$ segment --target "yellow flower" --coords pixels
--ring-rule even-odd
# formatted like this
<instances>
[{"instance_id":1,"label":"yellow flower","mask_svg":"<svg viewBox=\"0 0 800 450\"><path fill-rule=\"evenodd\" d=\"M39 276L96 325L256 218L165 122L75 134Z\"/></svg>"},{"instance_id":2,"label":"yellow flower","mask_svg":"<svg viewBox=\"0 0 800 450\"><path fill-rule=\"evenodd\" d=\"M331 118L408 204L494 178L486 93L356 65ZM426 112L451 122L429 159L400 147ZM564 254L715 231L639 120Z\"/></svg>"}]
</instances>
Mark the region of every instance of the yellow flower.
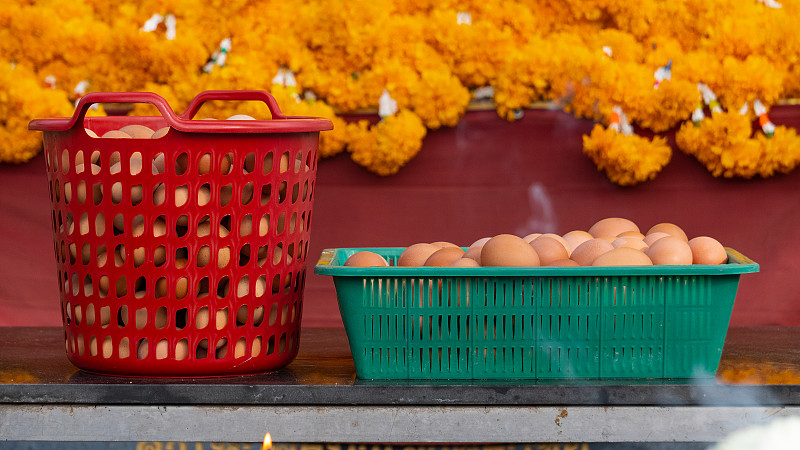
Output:
<instances>
[{"instance_id":1,"label":"yellow flower","mask_svg":"<svg viewBox=\"0 0 800 450\"><path fill-rule=\"evenodd\" d=\"M420 118L408 110L401 110L394 115L387 117L370 129L365 120L356 124L347 126L349 139L348 149L353 160L376 174L384 176L394 174L417 154L421 148L426 130Z\"/></svg>"},{"instance_id":2,"label":"yellow flower","mask_svg":"<svg viewBox=\"0 0 800 450\"><path fill-rule=\"evenodd\" d=\"M759 161L762 155L762 148L756 140L750 138L752 132L750 119L746 116L735 113L722 112L705 119L696 127L691 121L685 122L676 134L676 143L680 150L694 157L702 164L716 177L722 176L727 178L736 177L749 178L759 173Z\"/></svg>"},{"instance_id":3,"label":"yellow flower","mask_svg":"<svg viewBox=\"0 0 800 450\"><path fill-rule=\"evenodd\" d=\"M32 71L18 64L13 67L9 62L2 62L0 73L0 122L3 126L0 130L0 162L22 163L31 159L41 151L42 145L40 132L33 132L28 130L28 124L31 120L52 117L62 117L71 116L73 111L72 105L63 91L51 89L38 80Z\"/></svg>"},{"instance_id":4,"label":"yellow flower","mask_svg":"<svg viewBox=\"0 0 800 450\"><path fill-rule=\"evenodd\" d=\"M471 16L471 24L459 24L457 18L458 10L434 10L429 19L431 28L437 32L428 34L428 42L437 50L443 59L465 86L472 87L478 87L486 85L496 78L496 68L502 64L507 53L515 43L510 32L502 28L498 28L488 21L482 19L479 11L469 11Z\"/></svg>"},{"instance_id":5,"label":"yellow flower","mask_svg":"<svg viewBox=\"0 0 800 450\"><path fill-rule=\"evenodd\" d=\"M298 101L294 94L293 89L285 87L281 85L276 84L272 86L271 92L282 111L286 115L294 116L317 117L322 117L331 120L333 124L333 130L321 132L320 136L319 157L330 157L343 151L347 141L346 123L343 119L337 116L332 108L323 102L311 100L302 100Z\"/></svg>"},{"instance_id":6,"label":"yellow flower","mask_svg":"<svg viewBox=\"0 0 800 450\"><path fill-rule=\"evenodd\" d=\"M476 0L380 0L275 2L267 0L124 0L109 3L101 0L13 0L0 11L0 52L6 60L27 68L39 85L51 74L59 91L72 101L78 96L72 91L80 81L89 81L89 91L152 91L162 94L179 113L198 92L210 89L270 89L288 110L330 118L337 128L321 134L320 155L331 156L346 148L366 165L387 172L403 164L382 162L391 136L402 135L388 123L403 122L408 130L417 119L428 129L456 125L467 109L471 89L492 85L498 115L510 121L533 102L550 101L576 116L602 121L611 106L620 105L635 125L657 133L667 130L689 118L698 98L696 83L703 82L716 92L723 106L733 111L758 97L766 106L800 94L800 34L796 33L800 3L786 0L778 10L757 2L722 0L625 3L613 0L520 0L502 3ZM763 141L759 151L752 148L761 138L712 145L697 152L719 176L751 176L792 170L795 146L792 130L782 129L773 140ZM405 112L374 127L347 126L339 114L375 109L385 89ZM200 114L222 118L235 113L263 115L263 104L206 104ZM176 39L168 39L163 23L150 33L140 29L153 14L176 17ZM233 43L224 64L203 68L226 37ZM672 60L672 78L653 90L654 70ZM281 67L294 72L297 86L273 86L273 78ZM385 160L406 161L414 148L404 147ZM153 113L147 105L137 105L135 113ZM305 92L315 93L315 101L303 100ZM631 145L616 143L608 148L627 148ZM700 128L717 132L711 122Z\"/></svg>"},{"instance_id":7,"label":"yellow flower","mask_svg":"<svg viewBox=\"0 0 800 450\"><path fill-rule=\"evenodd\" d=\"M684 119L689 116L696 107L698 99L698 91L695 83L678 79L661 82L658 89L647 89L648 97L638 105L627 105L622 108L630 112L631 119L643 127L658 133L667 131L675 127Z\"/></svg>"},{"instance_id":8,"label":"yellow flower","mask_svg":"<svg viewBox=\"0 0 800 450\"><path fill-rule=\"evenodd\" d=\"M715 87L715 93L720 97L720 102L724 108L737 111L746 103L759 99L767 105L773 104L780 99L783 93L783 80L785 72L764 57L752 55L742 61L733 57L724 57L722 64L719 85Z\"/></svg>"},{"instance_id":9,"label":"yellow flower","mask_svg":"<svg viewBox=\"0 0 800 450\"><path fill-rule=\"evenodd\" d=\"M442 126L454 127L464 114L471 98L469 91L463 86L455 76L448 71L427 71L422 73L416 88L417 95L411 96L410 108L423 120L426 127L430 129L436 129Z\"/></svg>"},{"instance_id":10,"label":"yellow flower","mask_svg":"<svg viewBox=\"0 0 800 450\"><path fill-rule=\"evenodd\" d=\"M762 158L759 162L759 175L763 177L769 177L776 173L780 173L785 174L793 170L800 162L800 137L798 137L796 130L782 126L777 126L774 134L772 138L768 138L762 133L757 133L755 137L762 149L761 152Z\"/></svg>"},{"instance_id":11,"label":"yellow flower","mask_svg":"<svg viewBox=\"0 0 800 450\"><path fill-rule=\"evenodd\" d=\"M628 136L596 124L589 136L583 135L583 151L612 182L621 186L632 186L653 179L671 159L671 149L666 143L666 139L656 136L652 141L643 137L635 135Z\"/></svg>"}]
</instances>

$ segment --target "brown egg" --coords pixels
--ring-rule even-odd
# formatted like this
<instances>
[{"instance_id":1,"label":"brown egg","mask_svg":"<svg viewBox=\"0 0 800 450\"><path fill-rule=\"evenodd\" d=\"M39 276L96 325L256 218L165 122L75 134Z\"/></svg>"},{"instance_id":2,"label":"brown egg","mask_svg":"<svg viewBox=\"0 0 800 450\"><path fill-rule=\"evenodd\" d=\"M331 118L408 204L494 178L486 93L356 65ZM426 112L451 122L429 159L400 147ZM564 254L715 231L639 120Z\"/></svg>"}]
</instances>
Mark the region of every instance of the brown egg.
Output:
<instances>
[{"instance_id":1,"label":"brown egg","mask_svg":"<svg viewBox=\"0 0 800 450\"><path fill-rule=\"evenodd\" d=\"M569 251L569 243L561 236L557 234L553 233L545 233L541 235L544 236L549 237L553 239L554 239L562 244L567 251Z\"/></svg>"},{"instance_id":2,"label":"brown egg","mask_svg":"<svg viewBox=\"0 0 800 450\"><path fill-rule=\"evenodd\" d=\"M261 337L257 336L253 341L251 352L251 357L255 358L256 357L260 354L261 350Z\"/></svg>"},{"instance_id":3,"label":"brown egg","mask_svg":"<svg viewBox=\"0 0 800 450\"><path fill-rule=\"evenodd\" d=\"M178 279L175 285L175 292L176 298L180 299L186 296L188 292L188 282L187 278L183 277ZM167 282L166 278L163 277L158 279L156 283L155 288L156 297L166 297L170 292L169 286Z\"/></svg>"},{"instance_id":4,"label":"brown egg","mask_svg":"<svg viewBox=\"0 0 800 450\"><path fill-rule=\"evenodd\" d=\"M594 238L609 237L616 237L621 233L627 231L634 231L638 232L640 231L637 225L629 219L621 218L605 218L595 223L588 231Z\"/></svg>"},{"instance_id":5,"label":"brown egg","mask_svg":"<svg viewBox=\"0 0 800 450\"><path fill-rule=\"evenodd\" d=\"M547 235L541 235L533 240L530 245L535 249L540 261L540 265L547 265L552 261L569 258L569 253L566 247L559 241Z\"/></svg>"},{"instance_id":6,"label":"brown egg","mask_svg":"<svg viewBox=\"0 0 800 450\"><path fill-rule=\"evenodd\" d=\"M166 223L163 219L157 218L153 224L153 236L158 237L165 236L167 232Z\"/></svg>"},{"instance_id":7,"label":"brown egg","mask_svg":"<svg viewBox=\"0 0 800 450\"><path fill-rule=\"evenodd\" d=\"M466 258L471 259L475 261L480 265L481 261L480 257L483 245L479 245L477 246L473 246L468 248L465 252L462 258Z\"/></svg>"},{"instance_id":8,"label":"brown egg","mask_svg":"<svg viewBox=\"0 0 800 450\"><path fill-rule=\"evenodd\" d=\"M182 339L176 343L176 347L175 358L177 360L181 360L185 359L188 355L188 342L184 339Z\"/></svg>"},{"instance_id":9,"label":"brown egg","mask_svg":"<svg viewBox=\"0 0 800 450\"><path fill-rule=\"evenodd\" d=\"M156 139L160 138L164 136L169 132L170 128L168 125L157 130L151 135L151 139Z\"/></svg>"},{"instance_id":10,"label":"brown egg","mask_svg":"<svg viewBox=\"0 0 800 450\"><path fill-rule=\"evenodd\" d=\"M636 237L634 238L644 239L645 235L640 232L636 231L629 230L621 233L616 237Z\"/></svg>"},{"instance_id":11,"label":"brown egg","mask_svg":"<svg viewBox=\"0 0 800 450\"><path fill-rule=\"evenodd\" d=\"M151 128L142 125L136 124L131 124L123 127L118 130L125 133L136 139L148 139L153 136L154 132Z\"/></svg>"},{"instance_id":12,"label":"brown egg","mask_svg":"<svg viewBox=\"0 0 800 450\"><path fill-rule=\"evenodd\" d=\"M254 309L253 316L253 323L257 325L258 324L259 324L263 321L264 315L264 308L263 306L259 306ZM266 282L265 284L265 289L266 287Z\"/></svg>"},{"instance_id":13,"label":"brown egg","mask_svg":"<svg viewBox=\"0 0 800 450\"><path fill-rule=\"evenodd\" d=\"M612 242L612 246L615 248L624 247L632 248L638 250L643 251L649 247L642 239L637 237L628 236L626 237L619 237Z\"/></svg>"},{"instance_id":14,"label":"brown egg","mask_svg":"<svg viewBox=\"0 0 800 450\"><path fill-rule=\"evenodd\" d=\"M723 245L715 239L707 236L701 236L691 239L688 243L692 252L693 259L692 260L693 264L723 264L727 262L727 254Z\"/></svg>"},{"instance_id":15,"label":"brown egg","mask_svg":"<svg viewBox=\"0 0 800 450\"><path fill-rule=\"evenodd\" d=\"M102 348L103 357L105 358L109 358L112 356L113 350L113 345L111 340L107 338L103 341Z\"/></svg>"},{"instance_id":16,"label":"brown egg","mask_svg":"<svg viewBox=\"0 0 800 450\"><path fill-rule=\"evenodd\" d=\"M216 315L216 329L221 330L225 328L227 324L228 318L228 308L218 309Z\"/></svg>"},{"instance_id":17,"label":"brown egg","mask_svg":"<svg viewBox=\"0 0 800 450\"><path fill-rule=\"evenodd\" d=\"M134 206L138 204L143 200L143 189L141 185L135 185L131 190L130 200ZM120 203L123 195L122 187L122 183L113 183L111 191L112 201L115 203ZM142 163L141 158L132 158L130 162L130 172L133 174L138 174L142 169ZM110 174L116 174L121 172L121 163L118 162L110 167Z\"/></svg>"},{"instance_id":18,"label":"brown egg","mask_svg":"<svg viewBox=\"0 0 800 450\"><path fill-rule=\"evenodd\" d=\"M653 243L648 249L646 253L652 261L654 265L691 265L693 257L689 244L678 237L668 236L660 239Z\"/></svg>"},{"instance_id":19,"label":"brown egg","mask_svg":"<svg viewBox=\"0 0 800 450\"><path fill-rule=\"evenodd\" d=\"M678 226L674 224L670 223L659 223L650 228L646 234L649 235L656 232L661 232L677 237L681 239L685 242L688 242L688 238L684 231Z\"/></svg>"},{"instance_id":20,"label":"brown egg","mask_svg":"<svg viewBox=\"0 0 800 450\"><path fill-rule=\"evenodd\" d=\"M258 228L258 235L262 236L266 235L269 229L269 215L265 215L260 218ZM239 236L246 236L250 235L253 231L252 226L252 218L249 220L243 220L240 225L239 232Z\"/></svg>"},{"instance_id":21,"label":"brown egg","mask_svg":"<svg viewBox=\"0 0 800 450\"><path fill-rule=\"evenodd\" d=\"M89 233L90 224L89 223L88 215L84 214L80 216L79 223L79 232L81 235L85 235Z\"/></svg>"},{"instance_id":22,"label":"brown egg","mask_svg":"<svg viewBox=\"0 0 800 450\"><path fill-rule=\"evenodd\" d=\"M472 243L469 247L482 246L492 237L484 237L482 238L481 238Z\"/></svg>"},{"instance_id":23,"label":"brown egg","mask_svg":"<svg viewBox=\"0 0 800 450\"><path fill-rule=\"evenodd\" d=\"M524 240L529 243L533 242L535 239L542 235L541 233L532 233L523 237L523 241Z\"/></svg>"},{"instance_id":24,"label":"brown egg","mask_svg":"<svg viewBox=\"0 0 800 450\"><path fill-rule=\"evenodd\" d=\"M102 138L113 138L130 139L132 138L129 134L119 130L110 130L102 135Z\"/></svg>"},{"instance_id":25,"label":"brown egg","mask_svg":"<svg viewBox=\"0 0 800 450\"><path fill-rule=\"evenodd\" d=\"M221 269L225 267L230 263L231 257L231 246L220 246L218 250L217 267ZM209 264L211 255L210 248L208 245L203 245L198 249L196 262L198 267L204 267ZM210 222L204 222L198 225L197 232L197 237L204 237L210 234ZM219 228L219 233L220 237L226 237L229 233L225 227L221 226Z\"/></svg>"},{"instance_id":26,"label":"brown egg","mask_svg":"<svg viewBox=\"0 0 800 450\"><path fill-rule=\"evenodd\" d=\"M593 261L592 266L648 266L653 264L649 257L641 251L630 247L617 247L599 256Z\"/></svg>"},{"instance_id":27,"label":"brown egg","mask_svg":"<svg viewBox=\"0 0 800 450\"><path fill-rule=\"evenodd\" d=\"M215 357L216 359L220 359L224 358L227 353L227 338L222 338L217 342L216 347Z\"/></svg>"},{"instance_id":28,"label":"brown egg","mask_svg":"<svg viewBox=\"0 0 800 450\"><path fill-rule=\"evenodd\" d=\"M176 207L182 207L188 202L189 196L188 186L180 186L175 189L174 201ZM160 196L162 192L158 192L159 198L155 201L162 202L162 200Z\"/></svg>"},{"instance_id":29,"label":"brown egg","mask_svg":"<svg viewBox=\"0 0 800 450\"><path fill-rule=\"evenodd\" d=\"M480 267L480 264L476 261L470 258L463 257L450 264L449 267Z\"/></svg>"},{"instance_id":30,"label":"brown egg","mask_svg":"<svg viewBox=\"0 0 800 450\"><path fill-rule=\"evenodd\" d=\"M197 230L197 237L205 237L210 235L211 231L211 222L205 221L198 225ZM220 237L226 237L229 235L229 231L225 227L221 225L218 232Z\"/></svg>"},{"instance_id":31,"label":"brown egg","mask_svg":"<svg viewBox=\"0 0 800 450\"><path fill-rule=\"evenodd\" d=\"M111 320L111 316L110 307L106 306L100 308L101 324L102 327L109 325Z\"/></svg>"},{"instance_id":32,"label":"brown egg","mask_svg":"<svg viewBox=\"0 0 800 450\"><path fill-rule=\"evenodd\" d=\"M93 138L97 138L98 136L93 130L86 128L85 127L85 131L87 135Z\"/></svg>"},{"instance_id":33,"label":"brown egg","mask_svg":"<svg viewBox=\"0 0 800 450\"><path fill-rule=\"evenodd\" d=\"M563 235L563 239L567 242L567 250L572 254L577 247L581 244L585 242L594 238L592 235L585 231L579 230L573 230Z\"/></svg>"},{"instance_id":34,"label":"brown egg","mask_svg":"<svg viewBox=\"0 0 800 450\"><path fill-rule=\"evenodd\" d=\"M198 173L202 175L210 173L212 169L212 161L211 154L206 154L202 155L198 162ZM219 171L223 174L228 174L231 170L231 161L226 153L222 158L221 157ZM242 198L246 198L244 194ZM248 194L252 196L252 193Z\"/></svg>"},{"instance_id":35,"label":"brown egg","mask_svg":"<svg viewBox=\"0 0 800 450\"><path fill-rule=\"evenodd\" d=\"M579 266L579 265L576 261L569 259L558 259L560 260L555 260L550 262L547 266L554 267L570 267Z\"/></svg>"},{"instance_id":36,"label":"brown egg","mask_svg":"<svg viewBox=\"0 0 800 450\"><path fill-rule=\"evenodd\" d=\"M484 244L481 253L481 266L506 266L517 267L540 266L539 256L530 244L523 239L517 236L509 234L501 234L493 237Z\"/></svg>"},{"instance_id":37,"label":"brown egg","mask_svg":"<svg viewBox=\"0 0 800 450\"><path fill-rule=\"evenodd\" d=\"M153 174L160 174L165 172L165 158L163 153L160 153L154 157L151 166Z\"/></svg>"},{"instance_id":38,"label":"brown egg","mask_svg":"<svg viewBox=\"0 0 800 450\"><path fill-rule=\"evenodd\" d=\"M197 311L195 325L197 329L205 329L209 324L210 318L208 308L204 306ZM215 316L216 322L215 326L217 330L222 330L227 325L228 315L227 307L216 311Z\"/></svg>"},{"instance_id":39,"label":"brown egg","mask_svg":"<svg viewBox=\"0 0 800 450\"><path fill-rule=\"evenodd\" d=\"M465 251L457 247L443 247L432 254L428 258L423 265L426 266L437 266L441 267L448 266L460 259L465 253Z\"/></svg>"},{"instance_id":40,"label":"brown egg","mask_svg":"<svg viewBox=\"0 0 800 450\"><path fill-rule=\"evenodd\" d=\"M197 315L195 316L194 325L198 330L201 330L208 326L208 306L204 306L197 310Z\"/></svg>"},{"instance_id":41,"label":"brown egg","mask_svg":"<svg viewBox=\"0 0 800 450\"><path fill-rule=\"evenodd\" d=\"M119 352L118 353L120 358L122 359L127 358L130 356L130 350L128 338L123 338L120 342L118 348Z\"/></svg>"},{"instance_id":42,"label":"brown egg","mask_svg":"<svg viewBox=\"0 0 800 450\"><path fill-rule=\"evenodd\" d=\"M437 242L433 242L430 244L440 248L449 247L453 247L460 248L459 246L453 243L444 241L435 241Z\"/></svg>"},{"instance_id":43,"label":"brown egg","mask_svg":"<svg viewBox=\"0 0 800 450\"><path fill-rule=\"evenodd\" d=\"M163 359L167 358L168 354L168 343L166 339L161 339L156 345L156 359Z\"/></svg>"},{"instance_id":44,"label":"brown egg","mask_svg":"<svg viewBox=\"0 0 800 450\"><path fill-rule=\"evenodd\" d=\"M654 232L654 233L647 234L643 240L643 241L646 245L651 246L653 243L662 238L670 236L669 234L661 232Z\"/></svg>"},{"instance_id":45,"label":"brown egg","mask_svg":"<svg viewBox=\"0 0 800 450\"><path fill-rule=\"evenodd\" d=\"M579 245L571 254L570 258L577 262L581 266L591 266L594 260L601 255L613 249L614 248L611 243L604 239L596 238L587 241Z\"/></svg>"},{"instance_id":46,"label":"brown egg","mask_svg":"<svg viewBox=\"0 0 800 450\"><path fill-rule=\"evenodd\" d=\"M369 251L359 251L350 256L345 262L343 266L358 267L384 267L389 265L387 261L379 254Z\"/></svg>"},{"instance_id":47,"label":"brown egg","mask_svg":"<svg viewBox=\"0 0 800 450\"><path fill-rule=\"evenodd\" d=\"M204 206L211 202L211 193L209 188L205 186L198 187L197 198L197 206Z\"/></svg>"},{"instance_id":48,"label":"brown egg","mask_svg":"<svg viewBox=\"0 0 800 450\"><path fill-rule=\"evenodd\" d=\"M234 356L235 359L241 358L245 356L246 352L246 343L244 339L240 339L235 345Z\"/></svg>"},{"instance_id":49,"label":"brown egg","mask_svg":"<svg viewBox=\"0 0 800 450\"><path fill-rule=\"evenodd\" d=\"M441 248L427 243L417 243L419 244L414 244L406 248L397 259L397 266L412 266L416 267L424 265L425 261L436 251Z\"/></svg>"},{"instance_id":50,"label":"brown egg","mask_svg":"<svg viewBox=\"0 0 800 450\"><path fill-rule=\"evenodd\" d=\"M147 325L148 321L147 311L146 308L141 308L135 311L135 321L137 329L142 329Z\"/></svg>"}]
</instances>

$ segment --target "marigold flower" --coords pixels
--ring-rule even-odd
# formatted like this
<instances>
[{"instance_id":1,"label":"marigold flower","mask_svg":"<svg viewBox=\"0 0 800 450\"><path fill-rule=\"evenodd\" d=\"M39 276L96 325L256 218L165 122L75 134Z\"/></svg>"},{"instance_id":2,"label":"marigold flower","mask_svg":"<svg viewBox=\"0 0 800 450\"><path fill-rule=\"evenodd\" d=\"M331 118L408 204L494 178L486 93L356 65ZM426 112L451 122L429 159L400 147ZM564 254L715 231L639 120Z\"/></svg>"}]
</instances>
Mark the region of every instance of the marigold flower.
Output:
<instances>
[{"instance_id":1,"label":"marigold flower","mask_svg":"<svg viewBox=\"0 0 800 450\"><path fill-rule=\"evenodd\" d=\"M583 151L613 183L623 186L632 186L653 179L669 161L672 153L664 138L656 136L652 140L636 135L625 135L596 123L589 136L583 135Z\"/></svg>"}]
</instances>

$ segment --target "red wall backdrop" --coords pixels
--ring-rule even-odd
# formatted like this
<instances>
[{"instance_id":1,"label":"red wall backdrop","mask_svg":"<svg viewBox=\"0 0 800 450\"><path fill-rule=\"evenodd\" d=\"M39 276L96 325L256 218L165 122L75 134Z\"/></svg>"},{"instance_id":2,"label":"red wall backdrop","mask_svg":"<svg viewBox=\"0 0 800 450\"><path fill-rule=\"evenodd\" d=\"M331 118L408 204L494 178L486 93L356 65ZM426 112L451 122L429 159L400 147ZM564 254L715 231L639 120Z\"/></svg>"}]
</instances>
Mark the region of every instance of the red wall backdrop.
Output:
<instances>
[{"instance_id":1,"label":"red wall backdrop","mask_svg":"<svg viewBox=\"0 0 800 450\"><path fill-rule=\"evenodd\" d=\"M522 121L506 123L492 111L470 111L457 127L430 132L419 155L396 175L382 178L368 173L343 154L320 162L316 188L303 317L304 326L341 325L331 278L313 274L313 266L324 247L403 246L442 239L466 246L478 238L502 233L563 232L587 228L598 219L615 215L636 221L644 231L655 223L667 221L681 225L689 236L710 235L759 262L761 273L743 275L732 318L732 325L800 325L800 281L795 265L800 246L800 172L765 179L735 180L713 178L695 159L676 151L670 163L655 180L629 189L611 184L581 152L581 136L591 131L592 121L576 119L558 110L527 110ZM22 166L0 165L0 325L61 325L44 161L41 156ZM775 123L800 127L800 108L785 106L773 108L770 115Z\"/></svg>"}]
</instances>

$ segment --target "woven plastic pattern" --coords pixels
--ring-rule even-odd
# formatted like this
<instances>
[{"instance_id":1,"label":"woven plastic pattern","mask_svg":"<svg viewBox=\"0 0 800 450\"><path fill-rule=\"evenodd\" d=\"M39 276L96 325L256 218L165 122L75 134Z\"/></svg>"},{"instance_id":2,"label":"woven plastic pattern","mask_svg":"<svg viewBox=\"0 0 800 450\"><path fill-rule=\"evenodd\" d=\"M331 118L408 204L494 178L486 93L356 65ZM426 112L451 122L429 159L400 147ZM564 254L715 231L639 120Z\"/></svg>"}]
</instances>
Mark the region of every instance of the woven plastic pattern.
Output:
<instances>
[{"instance_id":1,"label":"woven plastic pattern","mask_svg":"<svg viewBox=\"0 0 800 450\"><path fill-rule=\"evenodd\" d=\"M89 137L84 127L99 134L131 124L145 125L155 130L168 125L164 117L94 117L81 120L67 131L44 131L47 172L51 198L53 232L67 355L77 367L99 373L161 376L220 375L271 371L287 365L297 354L317 159L318 132L274 133L187 133L173 128L159 139L118 139Z\"/></svg>"},{"instance_id":2,"label":"woven plastic pattern","mask_svg":"<svg viewBox=\"0 0 800 450\"><path fill-rule=\"evenodd\" d=\"M684 378L713 376L718 366L738 285L739 274L659 274L653 271L625 276L623 268L599 268L562 269L564 276L550 270L529 275L503 275L503 268L474 268L457 275L459 269L407 268L360 269L362 273L381 272L375 276L344 276L349 268L337 267L352 250L337 250L337 256L319 272L333 275L343 321L348 334L358 377L376 379L554 379L577 378ZM393 261L399 249L373 249Z\"/></svg>"}]
</instances>

